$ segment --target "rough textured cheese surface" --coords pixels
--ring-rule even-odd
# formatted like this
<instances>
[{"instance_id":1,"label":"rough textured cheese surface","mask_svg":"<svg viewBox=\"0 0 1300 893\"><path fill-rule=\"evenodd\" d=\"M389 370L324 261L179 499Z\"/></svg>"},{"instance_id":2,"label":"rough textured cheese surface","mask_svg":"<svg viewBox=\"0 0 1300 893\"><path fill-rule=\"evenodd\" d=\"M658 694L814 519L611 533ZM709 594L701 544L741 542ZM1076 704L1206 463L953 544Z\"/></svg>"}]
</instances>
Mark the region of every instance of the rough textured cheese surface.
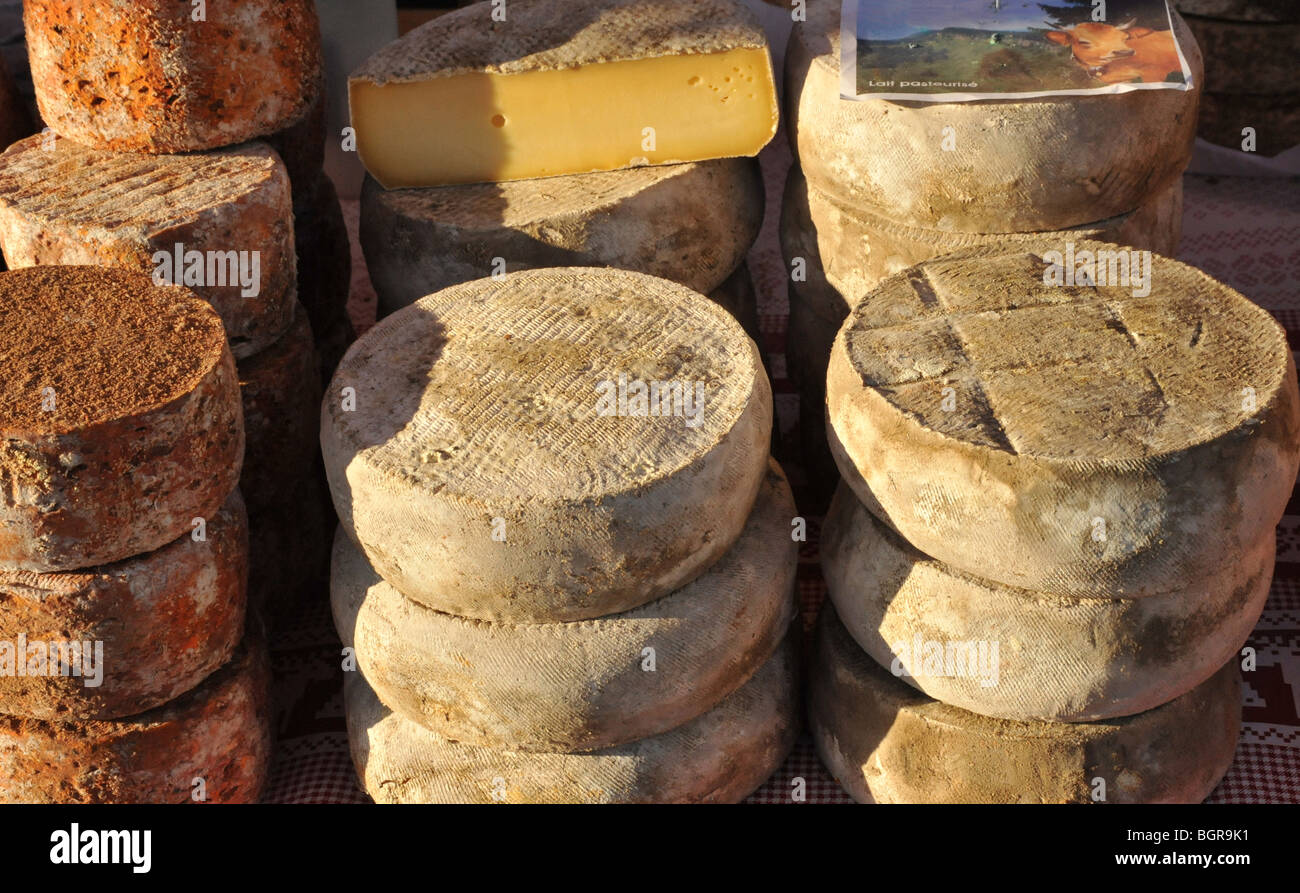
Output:
<instances>
[{"instance_id":1,"label":"rough textured cheese surface","mask_svg":"<svg viewBox=\"0 0 1300 893\"><path fill-rule=\"evenodd\" d=\"M236 358L247 357L275 341L291 322L295 262L290 187L286 170L272 149L260 143L213 153L188 155L144 155L88 149L70 140L38 134L11 146L0 158L0 242L10 269L41 264L89 264L120 267L154 275L161 265L156 252L166 252L173 283L186 286L212 304L223 320ZM238 277L225 260L229 252L256 252L260 280L257 295L246 295ZM188 260L175 272L176 244L185 252L203 252L202 283L184 279Z\"/></svg>"},{"instance_id":2,"label":"rough textured cheese surface","mask_svg":"<svg viewBox=\"0 0 1300 893\"><path fill-rule=\"evenodd\" d=\"M1272 95L1219 94L1208 92L1202 98L1198 135L1211 143L1242 150L1246 139L1242 129L1249 127L1254 131L1254 151L1263 156L1273 156L1300 144L1300 93Z\"/></svg>"},{"instance_id":3,"label":"rough textured cheese surface","mask_svg":"<svg viewBox=\"0 0 1300 893\"><path fill-rule=\"evenodd\" d=\"M810 183L794 168L786 195L790 205L782 212L792 216L790 227L811 226L818 244L817 258L823 266L825 278L840 299L830 307L816 306L817 313L843 320L849 307L888 276L922 262L956 251L999 244L1015 245L1048 239L1060 241L1090 239L1135 247L1169 256L1176 255L1182 227L1183 188L1181 178L1133 212L1062 231L1038 233L955 233L902 226L866 212L851 209ZM815 289L810 293L815 296L823 293Z\"/></svg>"},{"instance_id":4,"label":"rough textured cheese surface","mask_svg":"<svg viewBox=\"0 0 1300 893\"><path fill-rule=\"evenodd\" d=\"M984 715L1009 719L1078 722L1136 714L1168 702L1205 681L1237 653L1260 616L1271 580L1277 540L1270 536L1217 572L1174 592L1137 599L1058 597L1004 586L952 569L918 552L871 515L844 484L840 485L823 526L821 560L830 596L845 627L862 648L884 668L896 661L911 674L902 679L933 698ZM996 674L986 665L965 664L965 652L954 652L950 666L942 649L937 660L931 642L943 649L981 642L996 649Z\"/></svg>"},{"instance_id":5,"label":"rough textured cheese surface","mask_svg":"<svg viewBox=\"0 0 1300 893\"><path fill-rule=\"evenodd\" d=\"M819 0L809 6L807 22L795 22L785 64L787 116L798 158L809 181L849 204L905 225L962 232L1025 232L1064 229L1131 212L1169 187L1188 164L1194 139L1202 70L1200 55L1186 27L1175 18L1182 47L1192 71L1194 90L1143 90L1114 95L1071 96L1010 101L942 103L840 100L839 0ZM955 150L943 151L945 128L952 128Z\"/></svg>"},{"instance_id":6,"label":"rough textured cheese surface","mask_svg":"<svg viewBox=\"0 0 1300 893\"><path fill-rule=\"evenodd\" d=\"M293 211L299 300L306 311L315 341L323 386L327 384L343 355L355 339L355 332L347 310L352 277L352 249L338 194L330 177L319 170L307 186L296 191Z\"/></svg>"},{"instance_id":7,"label":"rough textured cheese surface","mask_svg":"<svg viewBox=\"0 0 1300 893\"><path fill-rule=\"evenodd\" d=\"M205 3L205 20L195 22L192 4L170 0L28 0L24 5L26 41L41 116L55 132L89 146L120 151L159 153L214 149L276 132L298 120L319 92L322 78L319 23L311 0L247 0Z\"/></svg>"},{"instance_id":8,"label":"rough textured cheese surface","mask_svg":"<svg viewBox=\"0 0 1300 893\"><path fill-rule=\"evenodd\" d=\"M1170 703L1134 716L1092 723L1023 722L986 717L930 699L879 666L859 648L828 605L821 610L809 673L809 716L813 740L823 763L855 801L883 803L1091 803L1103 780L1106 803L1198 803L1211 793L1232 763L1241 722L1241 677L1235 662L1228 663L1205 682Z\"/></svg>"},{"instance_id":9,"label":"rough textured cheese surface","mask_svg":"<svg viewBox=\"0 0 1300 893\"><path fill-rule=\"evenodd\" d=\"M1221 94L1254 94L1296 91L1295 64L1300 57L1300 22L1288 24L1226 21L1187 15L1185 19L1204 55L1206 73L1205 90Z\"/></svg>"},{"instance_id":10,"label":"rough textured cheese surface","mask_svg":"<svg viewBox=\"0 0 1300 893\"><path fill-rule=\"evenodd\" d=\"M0 411L0 567L34 571L73 570L107 564L157 549L191 531L194 517L212 518L238 482L245 443L236 370L220 319L207 304L178 286L157 287L143 274L99 267L47 266L0 273Z\"/></svg>"},{"instance_id":11,"label":"rough textured cheese surface","mask_svg":"<svg viewBox=\"0 0 1300 893\"><path fill-rule=\"evenodd\" d=\"M358 152L367 170L386 188L501 181L757 154L777 131L778 111L773 72L764 33L755 16L737 0L602 0L559 7L548 0L512 0L504 21L494 21L495 4L484 2L436 18L377 52L349 77L349 99Z\"/></svg>"},{"instance_id":12,"label":"rough textured cheese surface","mask_svg":"<svg viewBox=\"0 0 1300 893\"><path fill-rule=\"evenodd\" d=\"M628 271L557 267L461 284L427 297L381 321L348 351L323 401L321 444L336 508L344 527L382 577L408 596L434 609L482 620L557 621L586 619L640 606L691 582L722 556L739 536L766 472L773 397L755 345L725 311L699 294L662 279ZM616 400L621 375L629 382L677 382L684 393L703 396L694 419ZM660 387L658 409L684 410ZM354 389L355 409L347 410L345 387Z\"/></svg>"},{"instance_id":13,"label":"rough textured cheese surface","mask_svg":"<svg viewBox=\"0 0 1300 893\"><path fill-rule=\"evenodd\" d=\"M708 295L742 263L762 224L765 189L755 160L738 158L512 182L384 191L372 177L366 179L361 198L361 239L382 317L444 287L504 272L555 266L609 266L664 277Z\"/></svg>"},{"instance_id":14,"label":"rough textured cheese surface","mask_svg":"<svg viewBox=\"0 0 1300 893\"><path fill-rule=\"evenodd\" d=\"M1293 0L1175 0L1174 4L1182 14L1209 17L1235 21L1281 22L1300 22L1300 6Z\"/></svg>"},{"instance_id":15,"label":"rough textured cheese surface","mask_svg":"<svg viewBox=\"0 0 1300 893\"><path fill-rule=\"evenodd\" d=\"M192 689L229 659L243 633L248 562L248 527L243 503L236 490L206 525L206 540L196 541L189 533L153 552L102 567L64 573L40 573L0 569L0 639L15 651L0 655L0 713L43 719L112 719L152 709ZM50 643L101 643L102 652L73 660ZM64 663L88 674L62 675ZM25 651L17 645L21 636L28 644Z\"/></svg>"},{"instance_id":16,"label":"rough textured cheese surface","mask_svg":"<svg viewBox=\"0 0 1300 893\"><path fill-rule=\"evenodd\" d=\"M963 252L922 264L887 280L854 308L832 347L828 372L828 435L842 474L866 506L923 552L963 571L1018 587L1060 594L1136 597L1179 591L1230 567L1275 533L1300 465L1300 404L1294 363L1282 329L1267 312L1198 270L1153 254L1149 297L1133 297L1133 287L1046 285L1043 252L1066 248L1047 241L1034 247ZM1075 251L1116 250L1101 243L1079 242Z\"/></svg>"},{"instance_id":17,"label":"rough textured cheese surface","mask_svg":"<svg viewBox=\"0 0 1300 893\"><path fill-rule=\"evenodd\" d=\"M532 752L567 752L603 749L665 732L711 709L750 678L772 654L795 618L794 583L798 546L791 536L791 523L798 511L780 467L772 463L744 533L729 552L694 582L658 600L623 613L586 621L546 624L481 623L423 608L381 580L346 536L336 537L331 582L332 613L344 645L355 647L360 670L384 703L406 718L457 742Z\"/></svg>"},{"instance_id":18,"label":"rough textured cheese surface","mask_svg":"<svg viewBox=\"0 0 1300 893\"><path fill-rule=\"evenodd\" d=\"M240 487L251 511L258 512L269 505L281 501L300 479L315 471L318 446L320 397L319 369L306 313L299 307L290 329L275 343L259 353L237 363L243 412L246 445Z\"/></svg>"},{"instance_id":19,"label":"rough textured cheese surface","mask_svg":"<svg viewBox=\"0 0 1300 893\"><path fill-rule=\"evenodd\" d=\"M379 803L734 803L751 794L781 765L794 743L799 727L797 633L791 634L751 679L711 710L673 730L616 747L576 754L508 751L452 742L387 710L359 672L346 675L345 702L353 761L365 790Z\"/></svg>"},{"instance_id":20,"label":"rough textured cheese surface","mask_svg":"<svg viewBox=\"0 0 1300 893\"><path fill-rule=\"evenodd\" d=\"M62 722L0 716L0 803L194 803L195 778L203 778L206 803L255 803L259 799L269 773L272 751L269 660L264 645L248 636L229 662L191 691L151 711L113 721Z\"/></svg>"}]
</instances>

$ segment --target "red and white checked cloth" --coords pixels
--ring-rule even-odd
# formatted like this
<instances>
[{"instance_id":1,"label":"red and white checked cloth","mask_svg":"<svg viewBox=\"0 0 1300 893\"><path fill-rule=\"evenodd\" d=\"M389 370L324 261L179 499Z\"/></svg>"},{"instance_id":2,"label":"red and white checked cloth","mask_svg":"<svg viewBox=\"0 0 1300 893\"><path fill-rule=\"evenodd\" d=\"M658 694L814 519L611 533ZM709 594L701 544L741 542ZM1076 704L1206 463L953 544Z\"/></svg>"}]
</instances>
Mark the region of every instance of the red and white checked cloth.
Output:
<instances>
[{"instance_id":1,"label":"red and white checked cloth","mask_svg":"<svg viewBox=\"0 0 1300 893\"><path fill-rule=\"evenodd\" d=\"M1300 345L1300 180L1187 176L1181 258L1233 286L1271 311L1287 329L1293 349ZM1243 690L1243 728L1233 767L1207 802L1236 803L1300 803L1300 494L1295 495L1278 530L1279 544L1274 583L1265 610L1249 642L1258 652L1258 666ZM265 801L281 803L358 803L369 799L357 786L344 731L340 645L330 622L324 593L319 602L292 624L277 630L273 643L279 747ZM797 417L797 396L785 376L784 337L787 314L786 277L776 238L780 196L791 158L782 132L763 154L769 209L763 231L749 259L760 297L760 320L766 348L771 356L777 407L783 433L792 433ZM797 779L803 779L807 803L852 802L820 763L806 734L778 772L748 799L752 803L792 803ZM810 623L826 592L818 566L816 520L800 556L799 591L806 625ZM374 318L374 301L359 250L355 250L356 205L347 208L354 239L354 320L363 326Z\"/></svg>"}]
</instances>

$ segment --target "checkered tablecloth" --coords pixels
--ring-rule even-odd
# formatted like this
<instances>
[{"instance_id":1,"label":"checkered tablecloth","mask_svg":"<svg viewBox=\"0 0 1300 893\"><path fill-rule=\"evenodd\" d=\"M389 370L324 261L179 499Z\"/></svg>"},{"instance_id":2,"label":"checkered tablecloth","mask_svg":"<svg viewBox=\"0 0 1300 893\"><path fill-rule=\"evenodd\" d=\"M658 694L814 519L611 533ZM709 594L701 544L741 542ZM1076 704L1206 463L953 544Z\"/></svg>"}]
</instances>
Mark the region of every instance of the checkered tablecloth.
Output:
<instances>
[{"instance_id":1,"label":"checkered tablecloth","mask_svg":"<svg viewBox=\"0 0 1300 893\"><path fill-rule=\"evenodd\" d=\"M1184 233L1180 258L1227 282L1275 314L1288 331L1293 348L1300 347L1300 180L1187 176ZM1275 578L1266 608L1249 642L1258 652L1259 670L1249 675L1243 693L1243 729L1233 766L1209 802L1300 803L1300 497L1295 496L1278 530L1279 544ZM294 621L277 628L273 643L279 746L266 801L283 803L352 803L369 801L356 784L344 730L340 644L330 625L325 593ZM760 320L766 348L771 356L778 417L788 448L782 458L799 492L799 459L793 435L799 399L785 377L784 332L787 315L786 276L775 238L780 196L790 157L782 133L764 153L763 161L769 197L767 221L749 260L760 295ZM799 778L809 803L851 802L819 762L806 734L778 772L748 800L754 803L790 803ZM798 583L805 624L810 623L826 591L818 568L817 523L812 519L809 541L800 555ZM354 273L353 319L363 327L373 319L374 302L358 250ZM356 204L347 209L355 236Z\"/></svg>"}]
</instances>

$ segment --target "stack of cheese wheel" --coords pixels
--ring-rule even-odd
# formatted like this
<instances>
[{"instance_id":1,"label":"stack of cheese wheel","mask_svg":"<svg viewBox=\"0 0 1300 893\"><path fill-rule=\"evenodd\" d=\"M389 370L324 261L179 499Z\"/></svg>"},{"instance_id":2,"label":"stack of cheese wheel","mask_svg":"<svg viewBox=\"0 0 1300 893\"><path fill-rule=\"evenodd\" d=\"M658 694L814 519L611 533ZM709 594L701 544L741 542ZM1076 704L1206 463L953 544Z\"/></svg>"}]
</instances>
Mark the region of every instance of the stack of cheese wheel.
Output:
<instances>
[{"instance_id":1,"label":"stack of cheese wheel","mask_svg":"<svg viewBox=\"0 0 1300 893\"><path fill-rule=\"evenodd\" d=\"M815 741L827 766L855 799L885 802L1199 801L1211 791L1232 760L1240 719L1239 652L1264 605L1274 565L1275 533L1300 465L1300 395L1286 335L1265 311L1199 271L1166 259L1114 245L1044 241L951 253L888 278L852 309L831 350L827 383L828 437L843 479L823 528L822 557L830 598L819 628L810 706Z\"/></svg>"},{"instance_id":2,"label":"stack of cheese wheel","mask_svg":"<svg viewBox=\"0 0 1300 893\"><path fill-rule=\"evenodd\" d=\"M1272 156L1300 144L1300 87L1296 83L1295 64L1300 55L1300 5L1293 0L1174 0L1205 55L1206 89L1202 99L1198 135L1210 142Z\"/></svg>"},{"instance_id":3,"label":"stack of cheese wheel","mask_svg":"<svg viewBox=\"0 0 1300 893\"><path fill-rule=\"evenodd\" d=\"M576 24L572 3L545 0L512 10L501 22L493 4L485 1L436 18L380 51L351 76L353 117L363 161L375 172L365 180L361 198L361 239L381 318L439 289L483 277L542 267L583 266L622 268L670 279L707 295L732 312L758 341L757 300L745 258L763 222L764 190L756 159L729 155L754 154L775 130L776 98L764 34L755 16L738 0L607 0L586 4ZM386 134L381 126L380 90L412 89L417 78L453 82L457 74L482 72L489 78L504 72L540 85L550 78L554 93L576 98L562 102L469 84L445 105L466 112L431 154L473 153L471 140L480 140L478 171L413 171L385 141L406 144L415 140L405 127ZM661 108L645 106L625 155L564 159L566 151L583 152L601 129L596 110L604 102L636 109L640 99L625 76L671 105L670 87L718 98L718 118L675 121ZM721 113L747 99L768 128L756 146L727 147L737 127ZM646 69L645 75L593 77L580 66L602 62ZM715 78L693 60L736 53L734 64ZM561 118L566 106L577 110L592 134L577 133ZM530 103L516 112L508 101L515 96ZM584 80L565 84L565 68ZM656 63L665 66L658 76L645 66Z\"/></svg>"},{"instance_id":4,"label":"stack of cheese wheel","mask_svg":"<svg viewBox=\"0 0 1300 893\"><path fill-rule=\"evenodd\" d=\"M243 394L247 449L241 484L252 528L251 602L281 610L324 583L328 558L329 503L315 450L321 375L313 340L311 308L325 300L342 310L351 270L326 259L349 256L339 210L320 169L324 138L320 116L321 65L317 19L310 0L263 0L213 6L200 21L176 3L87 4L68 0L38 0L25 4L26 29L38 102L51 131L16 142L0 158L0 242L10 269L42 264L99 264L146 272L156 281L184 285L212 304L225 326ZM306 282L298 281L298 268L312 271Z\"/></svg>"},{"instance_id":5,"label":"stack of cheese wheel","mask_svg":"<svg viewBox=\"0 0 1300 893\"><path fill-rule=\"evenodd\" d=\"M792 536L795 509L785 477L768 455L773 397L755 345L730 315L698 292L657 277L606 268L553 268L476 280L424 297L380 322L347 352L324 399L320 442L342 527L335 544L330 595L337 629L359 665L344 684L353 759L364 788L380 802L720 802L741 800L771 775L791 748L798 727L794 584L798 547Z\"/></svg>"},{"instance_id":6,"label":"stack of cheese wheel","mask_svg":"<svg viewBox=\"0 0 1300 893\"><path fill-rule=\"evenodd\" d=\"M269 669L263 645L254 633L245 634L249 528L238 485L244 440L237 371L220 318L210 305L180 286L155 286L145 274L90 266L41 266L0 274L0 444L0 472L5 480L0 516L0 802L244 802L258 799L270 759Z\"/></svg>"},{"instance_id":7,"label":"stack of cheese wheel","mask_svg":"<svg viewBox=\"0 0 1300 893\"><path fill-rule=\"evenodd\" d=\"M1175 15L1175 28L1192 74L1192 89L1139 90L1115 95L1059 96L1012 101L940 103L840 99L840 2L817 0L809 5L807 21L795 23L785 61L788 132L798 161L787 184L781 226L782 247L790 274L789 375L801 393L801 432L807 462L827 497L835 479L824 439L824 384L829 345L850 307L887 275L952 251L1042 236L1058 239L1101 239L1173 255L1181 233L1182 198L1181 175L1191 156L1202 70L1197 46Z\"/></svg>"}]
</instances>

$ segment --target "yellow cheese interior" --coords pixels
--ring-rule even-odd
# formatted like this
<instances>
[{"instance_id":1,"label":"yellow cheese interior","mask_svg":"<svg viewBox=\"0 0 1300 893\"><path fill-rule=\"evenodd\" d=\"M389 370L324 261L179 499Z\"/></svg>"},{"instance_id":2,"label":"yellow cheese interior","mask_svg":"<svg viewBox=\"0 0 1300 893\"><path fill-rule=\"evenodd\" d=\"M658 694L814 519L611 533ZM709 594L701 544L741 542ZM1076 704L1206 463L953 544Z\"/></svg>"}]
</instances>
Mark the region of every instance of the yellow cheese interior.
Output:
<instances>
[{"instance_id":1,"label":"yellow cheese interior","mask_svg":"<svg viewBox=\"0 0 1300 893\"><path fill-rule=\"evenodd\" d=\"M772 138L777 126L777 104L769 58L765 48L746 48L711 54L679 55L506 75L475 72L404 83L375 84L361 79L350 83L351 114L361 160L371 175L388 188L499 181L618 169L646 163L657 164L754 155ZM653 148L647 141L646 128L653 128Z\"/></svg>"}]
</instances>

